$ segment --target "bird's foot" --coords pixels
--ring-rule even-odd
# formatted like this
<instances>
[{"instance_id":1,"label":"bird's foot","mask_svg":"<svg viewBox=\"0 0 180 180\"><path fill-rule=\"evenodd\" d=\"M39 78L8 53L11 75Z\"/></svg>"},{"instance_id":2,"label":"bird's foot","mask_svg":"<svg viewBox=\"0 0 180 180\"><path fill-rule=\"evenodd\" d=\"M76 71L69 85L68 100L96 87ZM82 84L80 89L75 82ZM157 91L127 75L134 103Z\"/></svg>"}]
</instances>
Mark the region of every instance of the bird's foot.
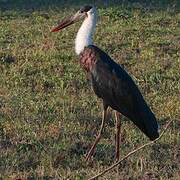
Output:
<instances>
[{"instance_id":1,"label":"bird's foot","mask_svg":"<svg viewBox=\"0 0 180 180\"><path fill-rule=\"evenodd\" d=\"M85 161L87 162L93 157L94 153L95 153L94 148L92 150L91 148L86 156Z\"/></svg>"},{"instance_id":2,"label":"bird's foot","mask_svg":"<svg viewBox=\"0 0 180 180\"><path fill-rule=\"evenodd\" d=\"M101 135L101 132L96 138L96 139L94 143L88 153L85 160L87 161L91 158L90 157L94 155L96 146L100 139Z\"/></svg>"},{"instance_id":3,"label":"bird's foot","mask_svg":"<svg viewBox=\"0 0 180 180\"><path fill-rule=\"evenodd\" d=\"M117 163L120 159L116 157L114 162Z\"/></svg>"},{"instance_id":4,"label":"bird's foot","mask_svg":"<svg viewBox=\"0 0 180 180\"><path fill-rule=\"evenodd\" d=\"M119 153L116 153L115 158L115 163L116 163L120 160L120 156Z\"/></svg>"}]
</instances>

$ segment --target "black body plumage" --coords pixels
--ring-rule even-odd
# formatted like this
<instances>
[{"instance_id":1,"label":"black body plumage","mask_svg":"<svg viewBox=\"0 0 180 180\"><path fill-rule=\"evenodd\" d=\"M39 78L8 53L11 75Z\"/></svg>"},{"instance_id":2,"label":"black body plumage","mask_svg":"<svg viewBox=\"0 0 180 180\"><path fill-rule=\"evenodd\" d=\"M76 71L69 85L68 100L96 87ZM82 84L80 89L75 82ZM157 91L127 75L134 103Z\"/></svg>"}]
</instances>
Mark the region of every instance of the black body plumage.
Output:
<instances>
[{"instance_id":1,"label":"black body plumage","mask_svg":"<svg viewBox=\"0 0 180 180\"><path fill-rule=\"evenodd\" d=\"M129 119L146 135L152 140L153 140L159 137L158 129L158 125L155 117L145 101L140 91L128 73L119 65L110 58L107 54L97 47L93 45L89 45L89 46L85 48L80 57L81 63L82 66L86 67L86 71L88 71L92 84L94 91L98 97L103 99L104 103L111 107L112 109L116 110L125 116Z\"/></svg>"}]
</instances>

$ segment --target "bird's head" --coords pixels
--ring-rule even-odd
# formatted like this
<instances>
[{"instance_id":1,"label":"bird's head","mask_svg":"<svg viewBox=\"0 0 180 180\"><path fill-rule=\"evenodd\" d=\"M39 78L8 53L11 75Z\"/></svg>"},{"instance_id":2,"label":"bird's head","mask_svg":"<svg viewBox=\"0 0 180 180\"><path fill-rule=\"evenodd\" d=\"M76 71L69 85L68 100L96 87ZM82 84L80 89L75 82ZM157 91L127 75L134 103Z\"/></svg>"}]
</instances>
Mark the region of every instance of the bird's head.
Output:
<instances>
[{"instance_id":1,"label":"bird's head","mask_svg":"<svg viewBox=\"0 0 180 180\"><path fill-rule=\"evenodd\" d=\"M60 30L65 28L66 27L70 26L70 25L75 23L90 16L91 16L96 13L96 8L90 5L87 5L83 7L74 14L74 15L64 19L61 21L60 22L57 26L52 29L51 32L56 32Z\"/></svg>"}]
</instances>

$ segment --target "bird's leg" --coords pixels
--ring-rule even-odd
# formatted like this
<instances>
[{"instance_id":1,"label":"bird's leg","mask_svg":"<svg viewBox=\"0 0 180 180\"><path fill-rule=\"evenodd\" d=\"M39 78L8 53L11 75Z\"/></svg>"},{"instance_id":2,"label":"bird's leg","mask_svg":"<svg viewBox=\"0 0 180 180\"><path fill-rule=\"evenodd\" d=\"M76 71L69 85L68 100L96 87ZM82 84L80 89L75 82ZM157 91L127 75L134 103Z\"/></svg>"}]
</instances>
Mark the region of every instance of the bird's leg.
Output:
<instances>
[{"instance_id":1,"label":"bird's leg","mask_svg":"<svg viewBox=\"0 0 180 180\"><path fill-rule=\"evenodd\" d=\"M88 153L86 157L86 160L87 162L93 153L95 148L101 137L102 132L104 127L104 123L107 115L107 110L108 106L103 102L103 107L104 105L103 109L104 107L103 111L102 120L100 130L97 137L96 138L95 142L94 143Z\"/></svg>"},{"instance_id":2,"label":"bird's leg","mask_svg":"<svg viewBox=\"0 0 180 180\"><path fill-rule=\"evenodd\" d=\"M120 117L120 113L116 111L115 113L116 127L116 133L115 140L116 152L116 156L115 157L117 162L120 158L119 149L120 149L121 137L121 126Z\"/></svg>"}]
</instances>

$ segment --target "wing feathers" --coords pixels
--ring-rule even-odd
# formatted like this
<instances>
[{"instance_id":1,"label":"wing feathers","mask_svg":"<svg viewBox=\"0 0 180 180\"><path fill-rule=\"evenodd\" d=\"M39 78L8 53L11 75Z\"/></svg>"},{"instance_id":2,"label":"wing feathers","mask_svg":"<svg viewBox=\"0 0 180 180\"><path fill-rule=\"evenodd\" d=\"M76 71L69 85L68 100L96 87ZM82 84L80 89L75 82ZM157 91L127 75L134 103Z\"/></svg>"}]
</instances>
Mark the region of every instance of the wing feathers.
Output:
<instances>
[{"instance_id":1,"label":"wing feathers","mask_svg":"<svg viewBox=\"0 0 180 180\"><path fill-rule=\"evenodd\" d=\"M91 76L93 88L98 97L102 98L109 106L118 111L128 118L132 121L152 140L156 139L159 136L158 131L158 127L156 119L154 115L146 103L138 88L132 79L129 75L121 66L116 63L104 52L95 46L88 46L87 48L95 52L97 59L95 64L91 72Z\"/></svg>"}]
</instances>

